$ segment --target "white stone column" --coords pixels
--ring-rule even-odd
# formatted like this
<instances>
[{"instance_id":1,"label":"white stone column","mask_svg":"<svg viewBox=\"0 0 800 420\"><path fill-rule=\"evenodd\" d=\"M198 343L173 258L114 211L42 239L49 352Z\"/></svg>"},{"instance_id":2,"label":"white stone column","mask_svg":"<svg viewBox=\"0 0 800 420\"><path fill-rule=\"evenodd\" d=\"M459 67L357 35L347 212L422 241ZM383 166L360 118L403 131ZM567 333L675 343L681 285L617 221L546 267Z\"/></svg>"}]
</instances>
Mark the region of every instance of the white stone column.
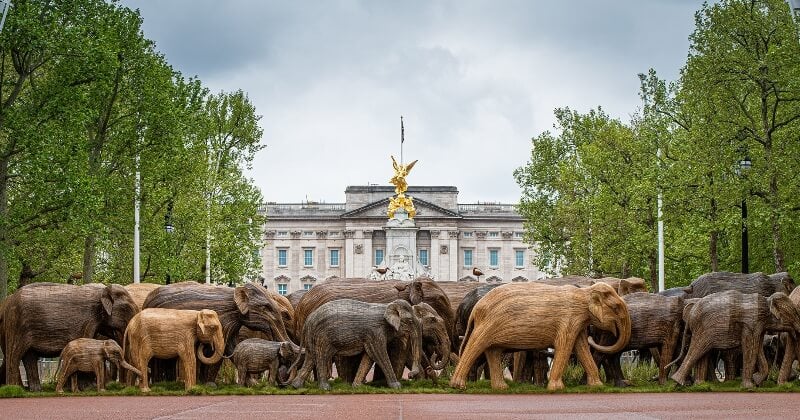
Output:
<instances>
[{"instance_id":1,"label":"white stone column","mask_svg":"<svg viewBox=\"0 0 800 420\"><path fill-rule=\"evenodd\" d=\"M441 263L442 259L440 255L440 244L439 240L440 236L440 230L436 229L429 230L431 238L430 255L430 259L431 275L438 281L447 279L443 278L441 272Z\"/></svg>"},{"instance_id":2,"label":"white stone column","mask_svg":"<svg viewBox=\"0 0 800 420\"><path fill-rule=\"evenodd\" d=\"M358 277L368 278L372 270L372 266L374 265L374 256L372 242L372 230L368 229L364 229L362 232L363 242L363 247L364 257L362 269L362 272L358 274Z\"/></svg>"},{"instance_id":3,"label":"white stone column","mask_svg":"<svg viewBox=\"0 0 800 420\"><path fill-rule=\"evenodd\" d=\"M458 238L459 234L458 229L454 231L448 231L448 235L449 239L448 244L448 261L449 271L447 280L452 281L457 281L458 271Z\"/></svg>"},{"instance_id":4,"label":"white stone column","mask_svg":"<svg viewBox=\"0 0 800 420\"><path fill-rule=\"evenodd\" d=\"M355 259L354 250L355 246L354 241L354 230L345 230L343 233L345 240L344 239L343 257L345 278L351 278L355 277L354 275Z\"/></svg>"}]
</instances>

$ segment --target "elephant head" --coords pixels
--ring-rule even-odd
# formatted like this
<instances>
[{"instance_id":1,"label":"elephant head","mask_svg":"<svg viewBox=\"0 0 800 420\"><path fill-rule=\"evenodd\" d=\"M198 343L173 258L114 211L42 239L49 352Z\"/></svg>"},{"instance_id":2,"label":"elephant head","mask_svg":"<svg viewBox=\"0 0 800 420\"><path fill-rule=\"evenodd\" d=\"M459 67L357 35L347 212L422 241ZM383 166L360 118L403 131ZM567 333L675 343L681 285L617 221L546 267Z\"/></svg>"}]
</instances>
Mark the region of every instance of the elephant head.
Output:
<instances>
[{"instance_id":1,"label":"elephant head","mask_svg":"<svg viewBox=\"0 0 800 420\"><path fill-rule=\"evenodd\" d=\"M129 293L122 285L115 284L102 287L100 298L102 309L103 322L99 327L100 332L109 337L115 338L118 342L122 342L122 336L129 322L135 314L139 312L139 308Z\"/></svg>"},{"instance_id":2,"label":"elephant head","mask_svg":"<svg viewBox=\"0 0 800 420\"><path fill-rule=\"evenodd\" d=\"M590 335L588 341L591 346L597 350L606 353L616 353L622 351L628 343L631 335L631 322L627 306L614 289L610 285L603 283L597 283L587 288L588 298L588 308L590 319L590 323L597 328L613 333L617 338L617 342L609 346L604 346L596 344Z\"/></svg>"},{"instance_id":3,"label":"elephant head","mask_svg":"<svg viewBox=\"0 0 800 420\"><path fill-rule=\"evenodd\" d=\"M242 321L244 325L251 329L259 331L264 331L271 330L274 335L274 339L278 341L290 341L284 323L281 309L274 299L270 296L267 290L261 286L253 283L249 283L242 286L236 287L234 291L234 301L239 312L242 316Z\"/></svg>"},{"instance_id":4,"label":"elephant head","mask_svg":"<svg viewBox=\"0 0 800 420\"><path fill-rule=\"evenodd\" d=\"M224 352L225 344L222 330L222 326L216 313L211 310L206 309L198 311L197 318L196 336L200 342L211 346L212 356L206 357L202 344L197 347L197 356L200 361L205 364L214 364L220 361Z\"/></svg>"},{"instance_id":5,"label":"elephant head","mask_svg":"<svg viewBox=\"0 0 800 420\"><path fill-rule=\"evenodd\" d=\"M118 343L111 339L103 341L102 348L104 358L119 367L120 366L130 371L141 378L141 372L136 368L125 361L122 355L122 350Z\"/></svg>"},{"instance_id":6,"label":"elephant head","mask_svg":"<svg viewBox=\"0 0 800 420\"><path fill-rule=\"evenodd\" d=\"M445 322L431 306L425 303L420 303L413 306L414 314L421 322L422 328L423 345L425 348L425 353L431 356L431 367L438 370L443 368L448 364L451 345Z\"/></svg>"},{"instance_id":7,"label":"elephant head","mask_svg":"<svg viewBox=\"0 0 800 420\"><path fill-rule=\"evenodd\" d=\"M800 331L800 312L797 307L787 295L781 292L776 292L766 299L769 306L770 313L774 316L775 320L771 320L767 324L767 329Z\"/></svg>"},{"instance_id":8,"label":"elephant head","mask_svg":"<svg viewBox=\"0 0 800 420\"><path fill-rule=\"evenodd\" d=\"M413 305L423 302L431 306L444 320L446 325L449 338L452 342L454 338L455 315L449 299L446 294L436 282L428 278L420 277L411 282L399 282L394 286L398 291L400 295Z\"/></svg>"},{"instance_id":9,"label":"elephant head","mask_svg":"<svg viewBox=\"0 0 800 420\"><path fill-rule=\"evenodd\" d=\"M412 367L410 375L415 376L421 373L420 360L422 341L422 328L420 320L414 314L412 306L406 300L396 300L387 305L384 318L389 325L401 336L407 336L410 340L410 344L412 351Z\"/></svg>"}]
</instances>

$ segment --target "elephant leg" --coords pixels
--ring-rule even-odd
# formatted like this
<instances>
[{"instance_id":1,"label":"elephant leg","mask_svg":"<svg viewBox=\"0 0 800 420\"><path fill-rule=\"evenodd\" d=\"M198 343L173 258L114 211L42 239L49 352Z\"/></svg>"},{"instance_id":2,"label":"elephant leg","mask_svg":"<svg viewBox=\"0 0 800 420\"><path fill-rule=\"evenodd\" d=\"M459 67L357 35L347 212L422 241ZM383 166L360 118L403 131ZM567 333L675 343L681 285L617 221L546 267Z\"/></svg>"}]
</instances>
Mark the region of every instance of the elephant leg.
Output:
<instances>
[{"instance_id":1,"label":"elephant leg","mask_svg":"<svg viewBox=\"0 0 800 420\"><path fill-rule=\"evenodd\" d=\"M658 378L659 385L664 385L666 382L668 371L666 367L671 361L672 356L674 349L671 342L666 342L662 344L661 349L659 353L658 366L659 373Z\"/></svg>"},{"instance_id":2,"label":"elephant leg","mask_svg":"<svg viewBox=\"0 0 800 420\"><path fill-rule=\"evenodd\" d=\"M770 368L769 362L767 360L762 347L758 347L756 351L757 363L757 369L753 376L754 382L756 386L760 386L763 382L768 377Z\"/></svg>"},{"instance_id":3,"label":"elephant leg","mask_svg":"<svg viewBox=\"0 0 800 420\"><path fill-rule=\"evenodd\" d=\"M620 387L626 387L628 384L623 375L621 368L621 353L617 353L608 356L604 361L604 366L607 376L607 380L612 380L615 386Z\"/></svg>"},{"instance_id":4,"label":"elephant leg","mask_svg":"<svg viewBox=\"0 0 800 420\"><path fill-rule=\"evenodd\" d=\"M534 351L533 354L533 363L532 367L533 371L533 384L543 386L547 383L547 376L549 368L548 361L548 357L540 351Z\"/></svg>"},{"instance_id":5,"label":"elephant leg","mask_svg":"<svg viewBox=\"0 0 800 420\"><path fill-rule=\"evenodd\" d=\"M477 325L471 335L470 339L467 343L451 378L450 382L450 386L455 388L466 389L466 378L471 368L478 358L484 353L486 346L483 342L478 342L478 336L485 340L491 340L491 334L484 334L485 330L481 325Z\"/></svg>"},{"instance_id":6,"label":"elephant leg","mask_svg":"<svg viewBox=\"0 0 800 420\"><path fill-rule=\"evenodd\" d=\"M151 358L147 355L140 355L139 362L137 367L141 372L140 383L139 387L141 392L145 393L150 391L149 384L148 369L148 365Z\"/></svg>"},{"instance_id":7,"label":"elephant leg","mask_svg":"<svg viewBox=\"0 0 800 420\"><path fill-rule=\"evenodd\" d=\"M782 361L778 378L778 384L784 384L788 382L791 372L792 365L795 359L796 336L792 333L791 333L787 334L786 345Z\"/></svg>"},{"instance_id":8,"label":"elephant leg","mask_svg":"<svg viewBox=\"0 0 800 420\"><path fill-rule=\"evenodd\" d=\"M701 337L697 334L694 341L690 342L689 348L684 359L677 370L671 377L676 382L680 385L686 385L688 373L698 364L698 360L708 352L705 348L701 348L701 344L696 341Z\"/></svg>"},{"instance_id":9,"label":"elephant leg","mask_svg":"<svg viewBox=\"0 0 800 420\"><path fill-rule=\"evenodd\" d=\"M502 390L509 388L504 379L503 371L504 371L501 361L503 350L496 348L490 348L485 351L485 353L492 388Z\"/></svg>"},{"instance_id":10,"label":"elephant leg","mask_svg":"<svg viewBox=\"0 0 800 420\"><path fill-rule=\"evenodd\" d=\"M722 352L722 358L724 362L725 368L725 381L731 380L737 377L740 370L738 361L739 363L740 356L742 352L736 349L731 349Z\"/></svg>"},{"instance_id":11,"label":"elephant leg","mask_svg":"<svg viewBox=\"0 0 800 420\"><path fill-rule=\"evenodd\" d=\"M587 333L583 332L578 335L578 336L575 342L574 351L578 360L583 367L586 374L587 381L587 385L592 386L599 386L604 385L600 379L598 367L596 365L589 349Z\"/></svg>"},{"instance_id":12,"label":"elephant leg","mask_svg":"<svg viewBox=\"0 0 800 420\"><path fill-rule=\"evenodd\" d=\"M185 386L185 390L188 390L196 385L196 377L197 373L196 358L193 353L189 353L189 355L183 355L179 357L180 365L183 370L184 382Z\"/></svg>"},{"instance_id":13,"label":"elephant leg","mask_svg":"<svg viewBox=\"0 0 800 420\"><path fill-rule=\"evenodd\" d=\"M38 367L38 357L36 354L29 350L23 358L23 364L25 368L27 377L28 385L30 391L39 392L42 390L39 376Z\"/></svg>"},{"instance_id":14,"label":"elephant leg","mask_svg":"<svg viewBox=\"0 0 800 420\"><path fill-rule=\"evenodd\" d=\"M694 383L698 384L706 382L714 373L714 368L716 364L716 357L714 356L715 352L711 351L712 352L707 352L704 356L699 358L696 364L695 369L695 378Z\"/></svg>"},{"instance_id":15,"label":"elephant leg","mask_svg":"<svg viewBox=\"0 0 800 420\"><path fill-rule=\"evenodd\" d=\"M371 341L364 344L366 352L375 362L377 366L385 373L387 384L390 388L399 389L401 386L396 376L386 351L386 342L377 342Z\"/></svg>"},{"instance_id":16,"label":"elephant leg","mask_svg":"<svg viewBox=\"0 0 800 420\"><path fill-rule=\"evenodd\" d=\"M105 391L105 364L102 358L98 361L95 361L93 368L94 368L97 384L97 391L100 392Z\"/></svg>"},{"instance_id":17,"label":"elephant leg","mask_svg":"<svg viewBox=\"0 0 800 420\"><path fill-rule=\"evenodd\" d=\"M294 378L291 383L292 387L296 389L303 387L305 381L308 376L314 368L315 358L312 354L307 351L304 358L302 367L298 370Z\"/></svg>"},{"instance_id":18,"label":"elephant leg","mask_svg":"<svg viewBox=\"0 0 800 420\"><path fill-rule=\"evenodd\" d=\"M562 337L556 338L554 346L554 356L550 372L550 377L548 383L548 390L559 390L564 388L563 380L562 378L571 354L571 351L574 346L575 340L574 336Z\"/></svg>"},{"instance_id":19,"label":"elephant leg","mask_svg":"<svg viewBox=\"0 0 800 420\"><path fill-rule=\"evenodd\" d=\"M316 371L318 383L319 388L326 391L330 391L331 387L328 381L330 374L329 368L331 365L332 357L329 355L325 355L319 354L315 363L316 365Z\"/></svg>"},{"instance_id":20,"label":"elephant leg","mask_svg":"<svg viewBox=\"0 0 800 420\"><path fill-rule=\"evenodd\" d=\"M77 372L73 371L70 376L71 391L72 393L76 393L80 390L79 387L79 376Z\"/></svg>"},{"instance_id":21,"label":"elephant leg","mask_svg":"<svg viewBox=\"0 0 800 420\"><path fill-rule=\"evenodd\" d=\"M62 361L62 365L60 370L57 376L56 392L60 394L63 393L63 388L65 384L67 379L69 379L72 374L73 369L72 367L72 360L68 358Z\"/></svg>"},{"instance_id":22,"label":"elephant leg","mask_svg":"<svg viewBox=\"0 0 800 420\"><path fill-rule=\"evenodd\" d=\"M373 362L366 352L362 354L360 363L354 379L351 386L356 387L361 386L365 380L369 370L372 366Z\"/></svg>"},{"instance_id":23,"label":"elephant leg","mask_svg":"<svg viewBox=\"0 0 800 420\"><path fill-rule=\"evenodd\" d=\"M526 364L527 354L529 352L522 351L514 352L512 362L513 367L512 372L512 379L516 382L520 383L524 383L528 381L528 377L524 376L524 365Z\"/></svg>"}]
</instances>

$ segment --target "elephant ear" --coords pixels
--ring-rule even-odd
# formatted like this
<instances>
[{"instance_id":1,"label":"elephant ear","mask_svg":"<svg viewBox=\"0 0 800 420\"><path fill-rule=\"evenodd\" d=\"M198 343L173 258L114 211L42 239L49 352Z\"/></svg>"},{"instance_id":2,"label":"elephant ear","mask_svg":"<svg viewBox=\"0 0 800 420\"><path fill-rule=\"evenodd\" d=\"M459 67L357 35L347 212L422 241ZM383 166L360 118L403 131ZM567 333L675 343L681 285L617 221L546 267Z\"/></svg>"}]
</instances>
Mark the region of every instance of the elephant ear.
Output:
<instances>
[{"instance_id":1,"label":"elephant ear","mask_svg":"<svg viewBox=\"0 0 800 420\"><path fill-rule=\"evenodd\" d=\"M200 333L200 336L205 337L206 337L206 322L203 311L199 311L197 315L197 325L199 329Z\"/></svg>"},{"instance_id":2,"label":"elephant ear","mask_svg":"<svg viewBox=\"0 0 800 420\"><path fill-rule=\"evenodd\" d=\"M105 287L101 296L100 300L104 310L109 317L112 314L113 302L112 285L108 285L110 286Z\"/></svg>"},{"instance_id":3,"label":"elephant ear","mask_svg":"<svg viewBox=\"0 0 800 420\"><path fill-rule=\"evenodd\" d=\"M777 292L768 297L767 299L769 306L770 313L783 323L791 325L796 329L800 326L800 314L790 298L781 292Z\"/></svg>"},{"instance_id":4,"label":"elephant ear","mask_svg":"<svg viewBox=\"0 0 800 420\"><path fill-rule=\"evenodd\" d=\"M409 298L411 304L414 305L421 303L423 301L424 297L423 285L421 280L414 280L411 284L411 289Z\"/></svg>"},{"instance_id":5,"label":"elephant ear","mask_svg":"<svg viewBox=\"0 0 800 420\"><path fill-rule=\"evenodd\" d=\"M388 305L386 311L384 315L385 320L396 330L399 330L401 325L401 309L398 303L393 302Z\"/></svg>"},{"instance_id":6,"label":"elephant ear","mask_svg":"<svg viewBox=\"0 0 800 420\"><path fill-rule=\"evenodd\" d=\"M239 311L242 315L246 315L249 310L249 297L247 293L247 288L240 286L234 289L234 301Z\"/></svg>"}]
</instances>

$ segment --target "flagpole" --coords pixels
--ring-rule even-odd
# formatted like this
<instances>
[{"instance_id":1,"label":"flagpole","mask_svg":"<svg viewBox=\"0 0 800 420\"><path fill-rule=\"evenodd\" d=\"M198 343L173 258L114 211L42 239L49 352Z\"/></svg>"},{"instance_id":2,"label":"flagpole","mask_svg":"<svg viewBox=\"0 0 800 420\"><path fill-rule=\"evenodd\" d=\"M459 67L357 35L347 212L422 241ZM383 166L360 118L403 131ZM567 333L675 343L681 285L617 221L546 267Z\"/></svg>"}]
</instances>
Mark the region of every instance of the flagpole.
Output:
<instances>
[{"instance_id":1,"label":"flagpole","mask_svg":"<svg viewBox=\"0 0 800 420\"><path fill-rule=\"evenodd\" d=\"M401 158L401 164L402 166L404 162L403 157L403 151L404 135L404 131L403 118L401 115L401 154L400 152Z\"/></svg>"}]
</instances>

